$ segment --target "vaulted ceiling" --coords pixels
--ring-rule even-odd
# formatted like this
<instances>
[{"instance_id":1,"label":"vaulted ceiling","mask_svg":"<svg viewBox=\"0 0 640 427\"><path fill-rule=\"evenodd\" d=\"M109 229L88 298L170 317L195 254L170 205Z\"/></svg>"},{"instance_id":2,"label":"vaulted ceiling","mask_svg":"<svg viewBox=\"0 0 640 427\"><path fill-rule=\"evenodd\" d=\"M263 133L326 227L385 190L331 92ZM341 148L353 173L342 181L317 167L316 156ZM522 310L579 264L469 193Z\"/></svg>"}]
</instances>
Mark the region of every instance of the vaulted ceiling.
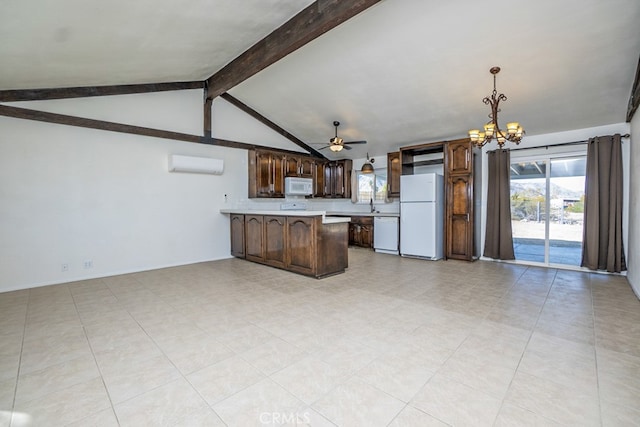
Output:
<instances>
[{"instance_id":1,"label":"vaulted ceiling","mask_svg":"<svg viewBox=\"0 0 640 427\"><path fill-rule=\"evenodd\" d=\"M640 53L640 3L636 0L488 0L480 3L474 0L429 1L421 0L383 0L230 89L229 93L307 143L325 143L333 134L333 120L341 121L339 135L345 139L366 139L370 143L330 156L355 158L386 153L406 144L464 137L468 129L484 124L490 109L481 102L494 89L489 69L496 65L503 68L497 79L497 89L509 98L501 105L500 122L516 120L532 135L624 122ZM196 0L183 3L170 0L103 1L69 0L7 0L0 3L0 90L111 85L205 80L313 2L308 0ZM320 0L319 7L333 2Z\"/></svg>"}]
</instances>

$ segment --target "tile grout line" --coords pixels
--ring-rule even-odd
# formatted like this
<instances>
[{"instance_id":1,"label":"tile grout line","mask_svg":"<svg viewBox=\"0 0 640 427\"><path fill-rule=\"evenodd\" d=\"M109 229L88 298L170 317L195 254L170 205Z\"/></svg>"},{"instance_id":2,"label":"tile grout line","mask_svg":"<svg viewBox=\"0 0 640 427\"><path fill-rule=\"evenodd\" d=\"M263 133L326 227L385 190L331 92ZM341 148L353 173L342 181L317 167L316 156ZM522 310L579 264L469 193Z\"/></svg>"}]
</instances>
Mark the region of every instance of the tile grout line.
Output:
<instances>
[{"instance_id":1,"label":"tile grout line","mask_svg":"<svg viewBox=\"0 0 640 427\"><path fill-rule=\"evenodd\" d=\"M512 385L530 342L540 318L542 312L553 287L558 274L558 269L553 269L555 272L552 280L548 290L546 293L544 301L540 308L534 324L531 329L522 353L514 370L513 376L512 377L507 388L507 392L503 398L499 409L498 414L502 411L510 389L511 389ZM534 267L529 265L523 273L514 284L518 282L530 268ZM523 409L529 411L546 419L544 416L532 411L527 408L523 408L519 406L517 406ZM495 425L497 419L497 415L493 424Z\"/></svg>"},{"instance_id":2,"label":"tile grout line","mask_svg":"<svg viewBox=\"0 0 640 427\"><path fill-rule=\"evenodd\" d=\"M593 350L595 363L596 377L596 382L598 397L598 404L600 423L601 427L603 425L602 402L601 394L600 389L600 372L598 368L598 342L596 324L596 312L594 302L594 298L593 291L594 289L592 281L593 277L592 273L588 273L589 281L589 294L591 297L591 306L593 333L594 344L593 345Z\"/></svg>"},{"instance_id":3,"label":"tile grout line","mask_svg":"<svg viewBox=\"0 0 640 427\"><path fill-rule=\"evenodd\" d=\"M458 350L469 338L472 334L472 333L463 339L460 343L434 372L434 374L424 383L420 389L414 396L414 397L434 378L447 362L449 360L453 357ZM491 308L495 307L505 294L509 292L522 277L529 268L528 266L525 266L522 271L508 288L491 306ZM405 407L410 406L414 409L418 410L443 423L449 425L449 424L438 418L434 415L410 405L410 400ZM500 407L496 415L496 419L502 407L505 398L502 398ZM474 387L471 387L463 383L460 383L456 380L451 380L457 383L476 390ZM489 311L480 319L483 321L487 318L490 313ZM420 326L418 326L413 330L417 330ZM480 326L478 326L473 330L477 330ZM456 312L450 311L455 314L460 314ZM397 418L398 413L394 419ZM515 377L515 370L514 375Z\"/></svg>"},{"instance_id":4,"label":"tile grout line","mask_svg":"<svg viewBox=\"0 0 640 427\"><path fill-rule=\"evenodd\" d=\"M154 344L159 351L174 368L181 378L186 382L211 410L223 424L228 425L222 418L196 388L168 356L162 348L157 342L139 322L134 315L130 312L126 306L121 306L131 317L146 335ZM131 400L151 391L156 390L179 379L175 379L162 384L131 397L118 404L121 404ZM147 285L141 282L135 276L134 278L142 288L147 290L157 296ZM202 332L210 335L206 330ZM232 356L221 360L227 360ZM116 412L114 406L114 413ZM114 295L117 299L119 298ZM208 366L215 365L213 364ZM176 308L172 306L172 308ZM215 363L221 362L219 361Z\"/></svg>"},{"instance_id":5,"label":"tile grout line","mask_svg":"<svg viewBox=\"0 0 640 427\"><path fill-rule=\"evenodd\" d=\"M16 373L15 380L14 390L11 408L10 412L9 427L11 427L14 423L15 406L18 387L20 377L20 373L22 366L22 360L24 348L24 342L25 340L27 323L29 311L29 307L31 300L32 291L29 288L25 312L23 330L20 350L20 354L18 362L18 368Z\"/></svg>"},{"instance_id":6,"label":"tile grout line","mask_svg":"<svg viewBox=\"0 0 640 427\"><path fill-rule=\"evenodd\" d=\"M95 352L87 334L85 326L83 321L79 313L76 299L70 288L69 290L70 294L73 301L76 312L80 321L85 339L89 347L96 367L100 375L100 379L110 404L112 413L113 413L117 423L121 425L120 421L117 415L109 390L106 385L102 371L95 355ZM117 299L113 294L110 288L100 279L98 280L105 285L111 294ZM75 421L81 421L81 419ZM95 414L91 414L90 416Z\"/></svg>"}]
</instances>

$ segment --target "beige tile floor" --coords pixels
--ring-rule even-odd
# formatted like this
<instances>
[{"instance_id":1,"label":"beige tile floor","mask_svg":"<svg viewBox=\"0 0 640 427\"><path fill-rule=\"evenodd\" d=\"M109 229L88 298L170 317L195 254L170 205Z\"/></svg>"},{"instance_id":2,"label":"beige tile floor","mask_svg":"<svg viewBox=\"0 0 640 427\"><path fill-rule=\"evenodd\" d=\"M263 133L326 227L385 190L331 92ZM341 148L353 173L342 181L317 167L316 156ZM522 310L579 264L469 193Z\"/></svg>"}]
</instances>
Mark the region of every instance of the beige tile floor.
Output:
<instances>
[{"instance_id":1,"label":"beige tile floor","mask_svg":"<svg viewBox=\"0 0 640 427\"><path fill-rule=\"evenodd\" d=\"M351 426L397 426L640 425L640 305L625 278L487 262L419 261L350 248L350 269L345 274L318 280L234 259L71 283L0 294L0 426L251 426L274 425Z\"/></svg>"}]
</instances>

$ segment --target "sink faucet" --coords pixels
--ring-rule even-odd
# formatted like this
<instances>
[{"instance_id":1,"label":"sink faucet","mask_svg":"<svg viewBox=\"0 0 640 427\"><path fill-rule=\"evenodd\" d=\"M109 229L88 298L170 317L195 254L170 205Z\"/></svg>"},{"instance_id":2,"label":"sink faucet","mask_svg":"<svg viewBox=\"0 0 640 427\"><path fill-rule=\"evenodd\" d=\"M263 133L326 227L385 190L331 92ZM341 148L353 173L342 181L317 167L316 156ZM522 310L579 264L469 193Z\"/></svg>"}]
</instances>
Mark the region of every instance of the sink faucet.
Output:
<instances>
[{"instance_id":1,"label":"sink faucet","mask_svg":"<svg viewBox=\"0 0 640 427\"><path fill-rule=\"evenodd\" d=\"M373 203L373 199L371 197L370 200L370 204L369 202L370 207L370 211L372 214L375 210L375 207Z\"/></svg>"}]
</instances>

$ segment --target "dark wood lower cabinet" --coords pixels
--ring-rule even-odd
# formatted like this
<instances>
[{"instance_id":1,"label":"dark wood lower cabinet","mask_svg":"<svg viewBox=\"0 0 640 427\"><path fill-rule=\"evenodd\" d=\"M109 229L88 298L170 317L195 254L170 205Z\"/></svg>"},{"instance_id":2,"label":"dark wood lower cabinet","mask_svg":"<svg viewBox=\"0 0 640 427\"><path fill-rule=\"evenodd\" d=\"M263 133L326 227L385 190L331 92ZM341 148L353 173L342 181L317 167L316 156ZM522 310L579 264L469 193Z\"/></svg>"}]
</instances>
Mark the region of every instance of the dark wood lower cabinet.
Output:
<instances>
[{"instance_id":1,"label":"dark wood lower cabinet","mask_svg":"<svg viewBox=\"0 0 640 427\"><path fill-rule=\"evenodd\" d=\"M289 246L288 255L288 269L303 274L312 275L315 268L316 239L314 238L315 232L314 228L315 222L314 218L304 217L288 217L287 222L288 242Z\"/></svg>"},{"instance_id":2,"label":"dark wood lower cabinet","mask_svg":"<svg viewBox=\"0 0 640 427\"><path fill-rule=\"evenodd\" d=\"M348 265L348 222L323 224L321 216L283 216L236 214L230 214L231 228L232 255L252 261L302 274L319 278L344 272ZM244 240L244 252L236 247ZM244 216L244 228L237 225Z\"/></svg>"},{"instance_id":3,"label":"dark wood lower cabinet","mask_svg":"<svg viewBox=\"0 0 640 427\"><path fill-rule=\"evenodd\" d=\"M360 217L352 216L349 226L349 245L369 248L373 248L373 240L374 226L372 217Z\"/></svg>"},{"instance_id":4,"label":"dark wood lower cabinet","mask_svg":"<svg viewBox=\"0 0 640 427\"><path fill-rule=\"evenodd\" d=\"M231 242L231 254L236 257L245 258L245 216L241 214L230 214Z\"/></svg>"},{"instance_id":5,"label":"dark wood lower cabinet","mask_svg":"<svg viewBox=\"0 0 640 427\"><path fill-rule=\"evenodd\" d=\"M285 246L286 218L279 216L264 216L264 234L265 256L265 261L266 263L275 267L283 268L286 264L285 253Z\"/></svg>"},{"instance_id":6,"label":"dark wood lower cabinet","mask_svg":"<svg viewBox=\"0 0 640 427\"><path fill-rule=\"evenodd\" d=\"M256 261L260 262L264 261L264 245L263 220L265 218L261 215L245 215L245 240L246 244L245 253L245 258L252 261Z\"/></svg>"}]
</instances>

